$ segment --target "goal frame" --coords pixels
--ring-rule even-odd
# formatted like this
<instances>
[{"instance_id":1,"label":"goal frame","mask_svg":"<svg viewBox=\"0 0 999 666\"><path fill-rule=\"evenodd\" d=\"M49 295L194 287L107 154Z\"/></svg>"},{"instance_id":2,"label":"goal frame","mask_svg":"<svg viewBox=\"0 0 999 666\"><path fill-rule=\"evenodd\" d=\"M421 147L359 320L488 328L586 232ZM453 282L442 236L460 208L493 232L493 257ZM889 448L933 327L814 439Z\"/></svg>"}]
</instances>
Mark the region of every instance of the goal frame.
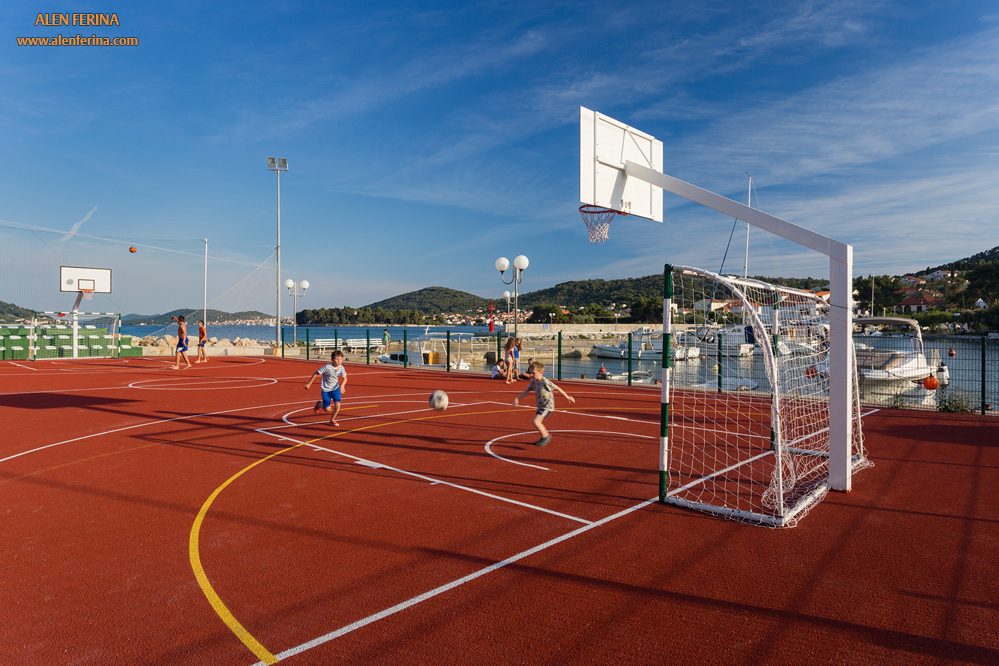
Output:
<instances>
[{"instance_id":1,"label":"goal frame","mask_svg":"<svg viewBox=\"0 0 999 666\"><path fill-rule=\"evenodd\" d=\"M82 337L81 332L86 330L86 324L80 324L80 317L102 317L111 319L104 337L108 344L101 346L102 350L107 349L109 353L98 356L105 358L119 358L121 353L121 313L80 312L73 310L68 312L46 311L38 311L33 314L29 337L29 360L35 361L39 360L43 335L41 331L48 327L43 324L43 320L58 321L65 317L69 317L64 325L66 330L71 331L71 354L67 356L59 355L59 358L79 359L81 350L93 348L81 344ZM94 358L89 355L85 358Z\"/></svg>"},{"instance_id":2,"label":"goal frame","mask_svg":"<svg viewBox=\"0 0 999 666\"><path fill-rule=\"evenodd\" d=\"M718 514L728 518L778 527L791 527L832 488L831 469L835 443L831 436L833 397L831 388L827 398L794 390L785 395L784 388L795 375L793 362L784 359L794 358L788 350L780 351L780 338L784 323L780 316L782 299L796 299L831 314L831 309L812 293L749 279L729 277L695 267L665 264L663 279L663 334L659 490L660 502ZM744 328L753 330L759 341L770 389L768 416L757 420L758 425L769 425L770 449L697 469L686 482L671 478L671 474L691 473L689 455L702 462L710 459L710 448L717 446L731 449L747 432L718 433L718 442L695 443L687 432L677 460L681 467L671 467L673 454L670 439L671 406L675 390L672 376L675 359L672 349L674 333L675 274L714 285L740 301ZM751 471L758 462L773 456L773 470L766 479L770 489L759 494L756 509L746 507L745 494L735 507L723 499L705 502L690 499L699 484L712 484L713 477L740 476L739 468L747 464ZM803 398L813 405L829 405L815 414L819 422L802 437L785 441L785 431L800 430L800 422L785 421L785 410ZM850 411L854 415L848 431L848 464L850 472L869 466L864 450L859 411ZM821 462L809 466L804 483L795 480L804 470L791 460L795 456L827 461L824 477L815 475L823 471ZM851 377L847 398L851 407L859 408L857 377ZM769 492L777 500L772 513L765 510L763 498ZM689 423L681 427L700 431L700 426ZM679 309L687 312L692 303L684 301ZM769 323L763 322L762 311L769 310ZM816 369L812 366L806 376L816 377ZM760 400L757 393L744 400ZM719 365L722 351L719 337ZM703 456L693 453L703 448ZM708 423L716 417L705 416ZM787 504L785 492L791 493ZM785 472L784 464L792 464Z\"/></svg>"}]
</instances>

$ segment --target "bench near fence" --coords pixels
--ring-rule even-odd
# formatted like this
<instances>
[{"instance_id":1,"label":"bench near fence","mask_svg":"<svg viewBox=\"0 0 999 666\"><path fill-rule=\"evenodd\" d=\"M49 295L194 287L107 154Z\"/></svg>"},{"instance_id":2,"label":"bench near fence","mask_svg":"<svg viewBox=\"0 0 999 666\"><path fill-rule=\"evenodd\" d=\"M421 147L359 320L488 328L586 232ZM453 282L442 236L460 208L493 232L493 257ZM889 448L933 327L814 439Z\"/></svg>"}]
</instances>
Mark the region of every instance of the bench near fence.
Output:
<instances>
[{"instance_id":1,"label":"bench near fence","mask_svg":"<svg viewBox=\"0 0 999 666\"><path fill-rule=\"evenodd\" d=\"M370 342L366 339L361 338L357 339L344 339L338 340L330 338L328 339L317 339L311 342L319 352L334 349L338 347L349 352L364 351L370 346L372 351L380 351L384 346L382 342L378 340L371 340Z\"/></svg>"}]
</instances>

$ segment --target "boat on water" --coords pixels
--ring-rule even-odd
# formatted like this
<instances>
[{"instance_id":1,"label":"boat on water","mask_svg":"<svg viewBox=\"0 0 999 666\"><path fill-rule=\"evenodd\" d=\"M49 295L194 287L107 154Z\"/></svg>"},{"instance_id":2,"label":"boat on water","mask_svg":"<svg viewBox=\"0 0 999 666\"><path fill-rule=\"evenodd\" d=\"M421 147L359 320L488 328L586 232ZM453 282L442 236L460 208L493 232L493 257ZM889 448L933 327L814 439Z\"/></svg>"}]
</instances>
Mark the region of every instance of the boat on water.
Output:
<instances>
[{"instance_id":1,"label":"boat on water","mask_svg":"<svg viewBox=\"0 0 999 666\"><path fill-rule=\"evenodd\" d=\"M685 340L690 341L697 351L697 355L712 356L720 355L731 357L744 357L753 355L755 345L746 332L747 327L742 325L730 325L726 326L703 326L685 331Z\"/></svg>"},{"instance_id":2,"label":"boat on water","mask_svg":"<svg viewBox=\"0 0 999 666\"><path fill-rule=\"evenodd\" d=\"M648 327L643 327L631 333L631 358L650 361L661 360L663 347L661 331L654 331ZM628 340L624 340L615 345L594 345L594 353L598 358L619 359L627 359L629 355L629 347ZM684 343L680 338L674 337L673 341L670 346L670 352L673 360L682 360L699 357L699 353L696 346Z\"/></svg>"},{"instance_id":3,"label":"boat on water","mask_svg":"<svg viewBox=\"0 0 999 666\"><path fill-rule=\"evenodd\" d=\"M470 349L473 335L464 333L451 333L448 339L447 333L429 332L429 326L423 334L409 341L406 350L384 353L376 357L379 363L403 365L407 364L413 367L448 368L448 341L451 345L451 355L450 370L471 370L471 364L461 356L462 342L466 343Z\"/></svg>"},{"instance_id":4,"label":"boat on water","mask_svg":"<svg viewBox=\"0 0 999 666\"><path fill-rule=\"evenodd\" d=\"M644 370L636 370L631 373L631 379L633 383L646 383L650 384L655 383L657 377L653 372ZM607 371L602 365L594 377L599 380L622 381L628 381L628 373L615 373Z\"/></svg>"},{"instance_id":5,"label":"boat on water","mask_svg":"<svg viewBox=\"0 0 999 666\"><path fill-rule=\"evenodd\" d=\"M891 383L922 382L933 376L942 387L950 382L949 368L940 358L939 350L932 350L929 359L926 355L920 327L914 319L900 317L865 317L853 319L855 328L853 337L859 377L862 383L884 384Z\"/></svg>"}]
</instances>

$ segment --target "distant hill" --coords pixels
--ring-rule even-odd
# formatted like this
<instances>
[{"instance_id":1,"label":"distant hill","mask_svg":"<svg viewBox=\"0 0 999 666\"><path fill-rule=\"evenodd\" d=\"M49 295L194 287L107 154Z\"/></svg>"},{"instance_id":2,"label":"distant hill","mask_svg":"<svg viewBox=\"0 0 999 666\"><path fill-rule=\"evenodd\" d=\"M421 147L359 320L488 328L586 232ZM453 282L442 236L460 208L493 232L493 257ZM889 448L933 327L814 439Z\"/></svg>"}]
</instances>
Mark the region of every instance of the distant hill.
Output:
<instances>
[{"instance_id":1,"label":"distant hill","mask_svg":"<svg viewBox=\"0 0 999 666\"><path fill-rule=\"evenodd\" d=\"M981 261L990 263L999 261L999 245L989 250L984 251L963 259L934 267L928 267L925 271L921 270L910 273L913 275L922 275L931 273L937 270L965 270L977 264Z\"/></svg>"},{"instance_id":2,"label":"distant hill","mask_svg":"<svg viewBox=\"0 0 999 666\"><path fill-rule=\"evenodd\" d=\"M140 316L129 315L123 319L122 323L128 325L168 325L173 323L171 317L184 315L187 320L194 322L201 318L202 309L179 309L158 315ZM231 313L211 309L207 309L207 324L216 324L225 322L248 321L255 321L265 319L273 320L273 316L259 311L250 311Z\"/></svg>"},{"instance_id":3,"label":"distant hill","mask_svg":"<svg viewBox=\"0 0 999 666\"><path fill-rule=\"evenodd\" d=\"M379 308L386 310L400 310L417 311L428 314L439 313L462 313L488 307L489 300L469 293L443 287L430 287L407 293L364 306L373 310Z\"/></svg>"},{"instance_id":4,"label":"distant hill","mask_svg":"<svg viewBox=\"0 0 999 666\"><path fill-rule=\"evenodd\" d=\"M540 304L555 304L573 308L585 307L591 303L609 307L612 303L621 304L629 304L640 298L654 298L662 296L662 275L651 275L646 277L609 280L595 279L562 283L550 288L525 293L519 296L521 306L530 309Z\"/></svg>"},{"instance_id":5,"label":"distant hill","mask_svg":"<svg viewBox=\"0 0 999 666\"><path fill-rule=\"evenodd\" d=\"M658 274L643 277L609 280L596 279L561 283L552 288L544 289L520 295L521 306L530 309L541 304L555 304L573 308L580 308L592 304L608 307L615 304L619 307L633 303L641 299L661 299L663 291L663 275ZM779 278L754 276L754 278L789 287L803 289L813 289L826 286L829 281L812 278Z\"/></svg>"},{"instance_id":6,"label":"distant hill","mask_svg":"<svg viewBox=\"0 0 999 666\"><path fill-rule=\"evenodd\" d=\"M34 315L34 311L29 309L23 308L11 303L0 301L0 322L14 323L15 321L24 320L30 321Z\"/></svg>"}]
</instances>

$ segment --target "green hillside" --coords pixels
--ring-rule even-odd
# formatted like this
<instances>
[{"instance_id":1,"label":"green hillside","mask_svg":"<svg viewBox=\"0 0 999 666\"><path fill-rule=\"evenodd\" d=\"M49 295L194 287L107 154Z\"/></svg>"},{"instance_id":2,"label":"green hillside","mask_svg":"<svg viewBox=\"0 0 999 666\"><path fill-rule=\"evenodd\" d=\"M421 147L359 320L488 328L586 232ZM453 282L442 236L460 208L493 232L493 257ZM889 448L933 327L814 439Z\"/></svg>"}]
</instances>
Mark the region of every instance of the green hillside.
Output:
<instances>
[{"instance_id":1,"label":"green hillside","mask_svg":"<svg viewBox=\"0 0 999 666\"><path fill-rule=\"evenodd\" d=\"M12 323L16 321L30 321L35 313L32 310L20 307L14 304L0 301L0 321Z\"/></svg>"},{"instance_id":2,"label":"green hillside","mask_svg":"<svg viewBox=\"0 0 999 666\"><path fill-rule=\"evenodd\" d=\"M417 311L429 314L442 312L447 313L461 313L488 307L489 300L469 293L443 287L428 287L364 306L371 309Z\"/></svg>"}]
</instances>

